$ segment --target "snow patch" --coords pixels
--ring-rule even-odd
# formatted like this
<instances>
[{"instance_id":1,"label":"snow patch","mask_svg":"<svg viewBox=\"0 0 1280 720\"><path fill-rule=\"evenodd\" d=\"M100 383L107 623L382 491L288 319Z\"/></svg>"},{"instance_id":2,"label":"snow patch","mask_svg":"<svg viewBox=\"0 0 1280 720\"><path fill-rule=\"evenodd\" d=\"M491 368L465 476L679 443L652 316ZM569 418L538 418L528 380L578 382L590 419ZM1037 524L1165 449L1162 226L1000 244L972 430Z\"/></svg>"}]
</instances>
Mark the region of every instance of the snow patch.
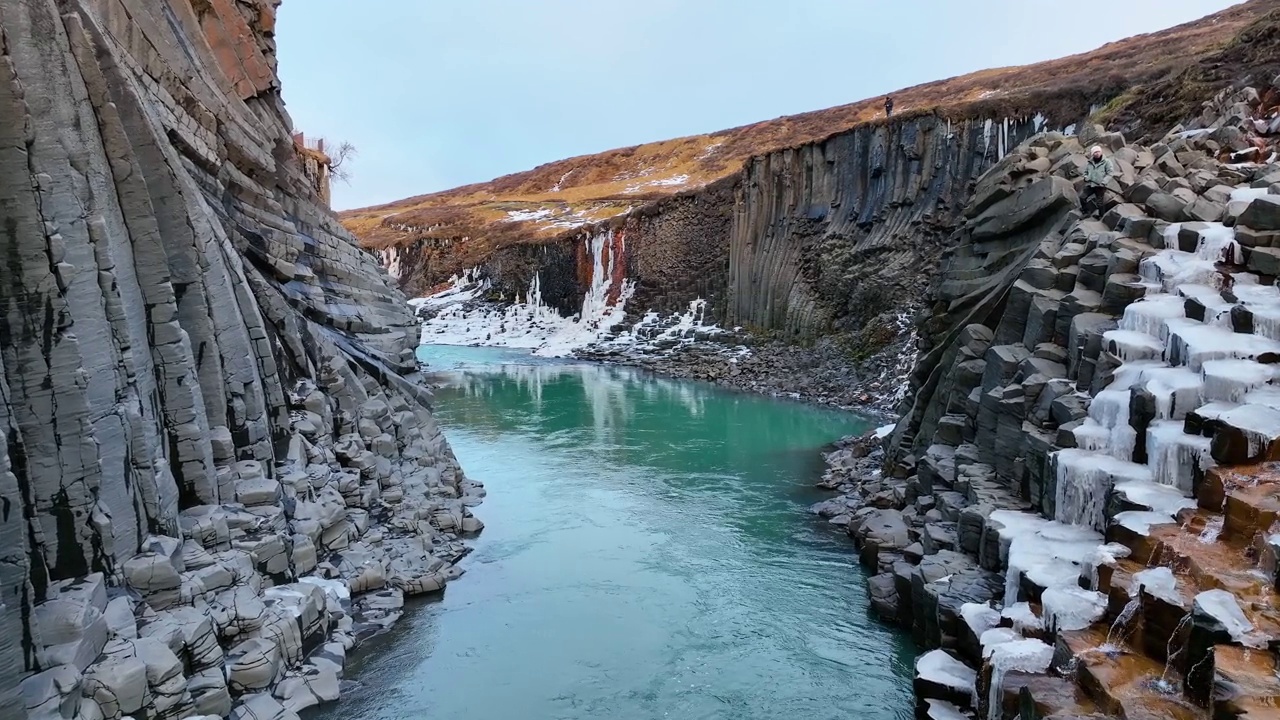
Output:
<instances>
[{"instance_id":1,"label":"snow patch","mask_svg":"<svg viewBox=\"0 0 1280 720\"><path fill-rule=\"evenodd\" d=\"M624 192L629 193L633 193L640 192L646 188L655 187L677 187L686 185L690 181L690 176L686 174L681 174L666 178L662 178L642 183L633 184L626 187Z\"/></svg>"},{"instance_id":2,"label":"snow patch","mask_svg":"<svg viewBox=\"0 0 1280 720\"><path fill-rule=\"evenodd\" d=\"M344 581L327 579L316 576L306 576L298 579L298 582L305 583L317 586L323 590L326 595L340 602L350 600L350 590Z\"/></svg>"},{"instance_id":3,"label":"snow patch","mask_svg":"<svg viewBox=\"0 0 1280 720\"><path fill-rule=\"evenodd\" d=\"M975 637L981 638L985 632L997 626L1001 618L1001 613L986 603L966 603L961 606L960 613L962 618L973 633Z\"/></svg>"},{"instance_id":4,"label":"snow patch","mask_svg":"<svg viewBox=\"0 0 1280 720\"><path fill-rule=\"evenodd\" d=\"M975 671L963 663L942 650L934 650L919 657L916 662L916 671L917 677L923 680L952 689L967 691L972 693L975 687L976 675Z\"/></svg>"},{"instance_id":5,"label":"snow patch","mask_svg":"<svg viewBox=\"0 0 1280 720\"><path fill-rule=\"evenodd\" d=\"M1107 607L1107 597L1099 592L1073 587L1056 587L1045 590L1041 600L1046 624L1056 632L1081 630L1090 626L1104 615Z\"/></svg>"},{"instance_id":6,"label":"snow patch","mask_svg":"<svg viewBox=\"0 0 1280 720\"><path fill-rule=\"evenodd\" d=\"M505 222L526 222L542 220L550 217L555 213L550 209L544 208L533 210L517 210L507 211L506 215Z\"/></svg>"},{"instance_id":7,"label":"snow patch","mask_svg":"<svg viewBox=\"0 0 1280 720\"><path fill-rule=\"evenodd\" d=\"M926 699L927 707L927 717L931 720L970 720L970 716L963 712L960 708L953 704L945 701L934 699Z\"/></svg>"},{"instance_id":8,"label":"snow patch","mask_svg":"<svg viewBox=\"0 0 1280 720\"><path fill-rule=\"evenodd\" d=\"M1139 593L1144 590L1153 597L1182 608L1185 603L1177 589L1176 579L1169 567L1155 567L1134 574L1129 593L1131 597L1137 597Z\"/></svg>"},{"instance_id":9,"label":"snow patch","mask_svg":"<svg viewBox=\"0 0 1280 720\"><path fill-rule=\"evenodd\" d=\"M1029 630L1038 631L1044 629L1044 623L1041 619L1031 608L1028 602L1020 602L1004 609L1001 616L1012 621L1014 630L1021 634Z\"/></svg>"},{"instance_id":10,"label":"snow patch","mask_svg":"<svg viewBox=\"0 0 1280 720\"><path fill-rule=\"evenodd\" d=\"M1202 592L1195 597L1194 604L1195 610L1210 616L1223 625L1233 641L1251 647L1265 647L1267 638L1257 631L1246 617L1232 594L1222 589L1215 589Z\"/></svg>"}]
</instances>

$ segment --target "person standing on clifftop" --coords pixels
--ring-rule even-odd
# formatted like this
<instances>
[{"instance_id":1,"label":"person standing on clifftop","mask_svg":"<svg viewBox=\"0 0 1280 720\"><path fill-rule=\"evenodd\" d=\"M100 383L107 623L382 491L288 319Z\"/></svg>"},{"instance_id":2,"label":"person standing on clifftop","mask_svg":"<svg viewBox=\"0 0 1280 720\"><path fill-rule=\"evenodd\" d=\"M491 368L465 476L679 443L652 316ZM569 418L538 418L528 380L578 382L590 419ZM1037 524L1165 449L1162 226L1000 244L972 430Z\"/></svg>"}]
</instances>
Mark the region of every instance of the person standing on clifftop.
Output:
<instances>
[{"instance_id":1,"label":"person standing on clifftop","mask_svg":"<svg viewBox=\"0 0 1280 720\"><path fill-rule=\"evenodd\" d=\"M892 96L886 96L884 103L886 118L891 117L894 106L894 101Z\"/></svg>"},{"instance_id":2,"label":"person standing on clifftop","mask_svg":"<svg viewBox=\"0 0 1280 720\"><path fill-rule=\"evenodd\" d=\"M1099 218L1104 208L1105 195L1113 170L1111 159L1104 157L1101 146L1095 146L1090 149L1087 163L1084 172L1085 184L1082 202L1082 209L1087 217Z\"/></svg>"}]
</instances>

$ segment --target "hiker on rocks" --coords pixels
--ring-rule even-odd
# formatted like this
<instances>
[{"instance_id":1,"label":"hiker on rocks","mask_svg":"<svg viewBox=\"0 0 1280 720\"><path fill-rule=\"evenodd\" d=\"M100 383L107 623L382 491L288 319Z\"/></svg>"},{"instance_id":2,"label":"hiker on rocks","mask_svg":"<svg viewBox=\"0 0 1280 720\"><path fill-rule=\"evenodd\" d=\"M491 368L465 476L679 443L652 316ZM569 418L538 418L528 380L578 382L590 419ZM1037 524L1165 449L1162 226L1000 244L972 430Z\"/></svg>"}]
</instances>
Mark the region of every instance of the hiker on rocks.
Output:
<instances>
[{"instance_id":1,"label":"hiker on rocks","mask_svg":"<svg viewBox=\"0 0 1280 720\"><path fill-rule=\"evenodd\" d=\"M894 101L892 96L886 96L884 103L886 118L891 117L894 106Z\"/></svg>"},{"instance_id":2,"label":"hiker on rocks","mask_svg":"<svg viewBox=\"0 0 1280 720\"><path fill-rule=\"evenodd\" d=\"M1082 208L1087 217L1099 218L1102 213L1108 184L1113 173L1114 169L1110 159L1105 157L1101 146L1093 146L1089 152L1087 164L1084 171L1085 184L1082 202Z\"/></svg>"}]
</instances>

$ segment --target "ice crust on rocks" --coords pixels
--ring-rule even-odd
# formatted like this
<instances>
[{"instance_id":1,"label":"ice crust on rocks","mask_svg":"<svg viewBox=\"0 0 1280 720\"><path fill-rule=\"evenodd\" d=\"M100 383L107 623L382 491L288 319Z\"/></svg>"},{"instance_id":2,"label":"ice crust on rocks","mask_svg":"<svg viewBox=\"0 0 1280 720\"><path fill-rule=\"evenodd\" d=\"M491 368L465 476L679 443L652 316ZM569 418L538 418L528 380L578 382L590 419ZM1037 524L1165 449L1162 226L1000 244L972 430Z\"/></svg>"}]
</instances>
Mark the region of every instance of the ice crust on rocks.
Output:
<instances>
[{"instance_id":1,"label":"ice crust on rocks","mask_svg":"<svg viewBox=\"0 0 1280 720\"><path fill-rule=\"evenodd\" d=\"M977 669L990 716L997 717L1005 672L1046 672L1057 645L1065 663L1055 679L1091 678L1103 685L1085 692L1111 692L1105 673L1082 671L1126 653L1165 659L1129 639L1136 612L1183 612L1168 648L1169 666L1137 694L1182 694L1202 706L1247 689L1234 670L1205 670L1208 651L1194 640L1207 629L1238 645L1261 647L1275 564L1275 545L1267 541L1257 560L1232 545L1225 561L1211 545L1269 534L1267 514L1251 513L1280 458L1280 259L1280 166L1225 163L1226 146L1277 144L1280 107L1247 88L1215 97L1190 133L1175 132L1151 146L1128 144L1120 134L1089 126L1080 140L1051 133L1029 142L981 180L941 271L921 355L900 422L886 444L884 469L860 500L903 519L907 545L879 545L851 521L863 565L875 573L870 584L876 613L904 624L932 647L946 647ZM1083 219L1077 210L1082 150L1092 143L1107 148L1117 169L1103 217ZM955 584L967 571L985 579L953 595L934 586L930 572L943 561ZM1110 614L1107 600L1119 589L1133 593L1119 619ZM1090 642L1109 621L1117 643ZM1263 103L1268 130L1248 118ZM1222 590L1194 593L1212 586L1237 589L1241 601ZM965 559L932 559L955 548ZM1236 559L1245 565L1238 588Z\"/></svg>"},{"instance_id":2,"label":"ice crust on rocks","mask_svg":"<svg viewBox=\"0 0 1280 720\"><path fill-rule=\"evenodd\" d=\"M976 675L975 671L942 650L934 650L919 657L916 662L916 672L918 677L945 687L973 692Z\"/></svg>"}]
</instances>

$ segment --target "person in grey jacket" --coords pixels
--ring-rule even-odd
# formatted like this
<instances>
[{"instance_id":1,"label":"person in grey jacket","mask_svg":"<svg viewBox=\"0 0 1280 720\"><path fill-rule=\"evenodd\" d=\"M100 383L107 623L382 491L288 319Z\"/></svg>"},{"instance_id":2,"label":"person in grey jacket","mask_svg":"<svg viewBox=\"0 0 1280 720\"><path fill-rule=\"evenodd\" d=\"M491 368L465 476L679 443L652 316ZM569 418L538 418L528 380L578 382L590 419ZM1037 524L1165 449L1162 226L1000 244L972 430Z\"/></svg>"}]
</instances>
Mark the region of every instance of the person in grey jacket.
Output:
<instances>
[{"instance_id":1,"label":"person in grey jacket","mask_svg":"<svg viewBox=\"0 0 1280 720\"><path fill-rule=\"evenodd\" d=\"M1090 149L1084 173L1085 182L1084 193L1082 200L1082 209L1087 217L1099 218L1104 209L1105 195L1109 181L1114 172L1113 164L1109 158L1104 157L1102 147L1095 146Z\"/></svg>"}]
</instances>

